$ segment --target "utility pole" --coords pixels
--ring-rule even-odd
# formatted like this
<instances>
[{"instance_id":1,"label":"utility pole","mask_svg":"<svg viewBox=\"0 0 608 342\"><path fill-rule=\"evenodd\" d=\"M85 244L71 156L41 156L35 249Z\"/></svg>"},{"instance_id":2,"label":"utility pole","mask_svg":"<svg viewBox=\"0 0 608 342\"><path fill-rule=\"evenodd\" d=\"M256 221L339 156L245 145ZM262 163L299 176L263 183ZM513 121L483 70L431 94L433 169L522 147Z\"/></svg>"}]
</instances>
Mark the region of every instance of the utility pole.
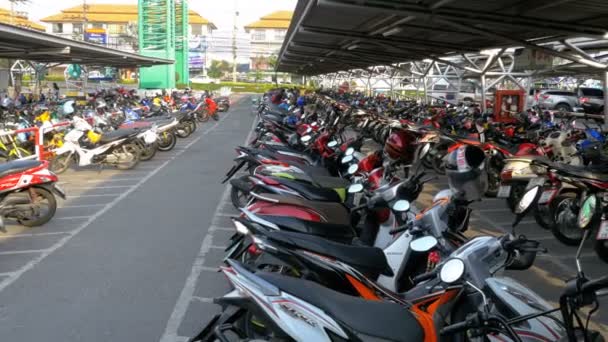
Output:
<instances>
[{"instance_id":1,"label":"utility pole","mask_svg":"<svg viewBox=\"0 0 608 342\"><path fill-rule=\"evenodd\" d=\"M82 31L83 37L83 41L86 41L86 37L87 21L87 14L88 6L86 0L83 0L83 27Z\"/></svg>"},{"instance_id":2,"label":"utility pole","mask_svg":"<svg viewBox=\"0 0 608 342\"><path fill-rule=\"evenodd\" d=\"M238 0L234 0L235 6L233 24L232 46L233 60L233 67L232 76L233 82L237 82L237 48L236 44L237 28L237 17L239 16L238 7Z\"/></svg>"}]
</instances>

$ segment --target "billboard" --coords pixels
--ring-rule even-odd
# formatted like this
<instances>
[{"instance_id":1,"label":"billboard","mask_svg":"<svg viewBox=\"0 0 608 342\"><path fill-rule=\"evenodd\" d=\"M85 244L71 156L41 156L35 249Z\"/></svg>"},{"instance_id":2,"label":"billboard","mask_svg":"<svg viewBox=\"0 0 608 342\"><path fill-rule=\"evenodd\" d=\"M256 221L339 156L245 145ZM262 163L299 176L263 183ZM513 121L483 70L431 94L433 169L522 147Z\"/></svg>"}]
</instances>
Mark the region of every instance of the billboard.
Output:
<instances>
[{"instance_id":1,"label":"billboard","mask_svg":"<svg viewBox=\"0 0 608 342\"><path fill-rule=\"evenodd\" d=\"M101 28L89 28L85 30L85 41L92 43L103 45L107 45L107 34L105 29Z\"/></svg>"}]
</instances>

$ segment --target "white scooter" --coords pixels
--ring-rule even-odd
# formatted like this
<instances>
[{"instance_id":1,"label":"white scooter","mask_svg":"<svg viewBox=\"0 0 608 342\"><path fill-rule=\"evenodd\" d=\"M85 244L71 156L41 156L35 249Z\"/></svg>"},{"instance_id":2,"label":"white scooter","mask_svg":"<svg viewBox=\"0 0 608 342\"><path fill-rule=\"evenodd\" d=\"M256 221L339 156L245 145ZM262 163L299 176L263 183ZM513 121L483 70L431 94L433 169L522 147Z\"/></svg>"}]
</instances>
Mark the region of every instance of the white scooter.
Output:
<instances>
[{"instance_id":1,"label":"white scooter","mask_svg":"<svg viewBox=\"0 0 608 342\"><path fill-rule=\"evenodd\" d=\"M65 135L63 145L54 151L55 157L51 163L51 170L57 173L61 173L67 170L74 161L78 162L78 166L99 165L113 165L120 169L130 169L134 167L139 163L141 150L134 141L140 135L149 142L152 138L156 139L156 133L150 130L143 132L136 130L119 130L110 132L103 134L99 141L98 145L91 144L86 148L81 145L86 143L88 136L95 135L90 124L85 120L76 116L73 123L74 129Z\"/></svg>"}]
</instances>

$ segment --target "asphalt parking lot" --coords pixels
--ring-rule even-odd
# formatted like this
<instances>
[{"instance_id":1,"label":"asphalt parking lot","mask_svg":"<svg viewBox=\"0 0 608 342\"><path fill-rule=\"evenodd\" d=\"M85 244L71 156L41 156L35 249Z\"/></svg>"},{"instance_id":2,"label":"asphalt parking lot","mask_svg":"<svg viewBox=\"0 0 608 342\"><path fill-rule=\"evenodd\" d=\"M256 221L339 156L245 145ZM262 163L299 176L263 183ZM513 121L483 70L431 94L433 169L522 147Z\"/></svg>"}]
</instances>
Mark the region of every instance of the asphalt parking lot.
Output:
<instances>
[{"instance_id":1,"label":"asphalt parking lot","mask_svg":"<svg viewBox=\"0 0 608 342\"><path fill-rule=\"evenodd\" d=\"M184 341L197 332L220 309L211 300L226 293L229 288L225 279L217 270L223 258L225 244L234 230L229 218L237 213L230 203L228 186L219 183L235 156L234 147L244 143L253 126L250 96L241 96L236 99L229 113L222 113L220 122L211 121L202 125L190 138L181 140L173 151L158 154L154 159L128 171L105 169L70 170L59 177L69 197L67 201L61 202L55 218L44 227L29 229L10 225L8 234L0 235L0 334L3 341L150 341L173 342ZM509 274L528 285L552 303L556 303L564 280L574 275L574 248L564 246L553 239L551 233L536 226L532 217L526 217L517 232L540 240L550 253L539 257L531 270ZM488 199L474 205L471 234L502 234L509 230L513 217L507 210L503 200ZM588 248L582 259L585 270L591 276L604 275L607 269ZM426 187L418 205L428 203L436 191L447 186L445 179L439 179ZM608 315L604 308L594 322L608 337Z\"/></svg>"}]
</instances>

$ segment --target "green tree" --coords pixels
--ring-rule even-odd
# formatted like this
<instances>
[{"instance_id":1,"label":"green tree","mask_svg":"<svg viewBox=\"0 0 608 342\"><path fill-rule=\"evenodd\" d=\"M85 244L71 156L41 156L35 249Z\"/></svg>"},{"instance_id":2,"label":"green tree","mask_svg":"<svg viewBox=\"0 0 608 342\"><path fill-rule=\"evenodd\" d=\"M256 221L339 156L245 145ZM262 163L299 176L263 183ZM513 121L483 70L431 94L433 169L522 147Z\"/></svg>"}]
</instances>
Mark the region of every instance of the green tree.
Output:
<instances>
[{"instance_id":1,"label":"green tree","mask_svg":"<svg viewBox=\"0 0 608 342\"><path fill-rule=\"evenodd\" d=\"M272 70L276 69L278 58L278 56L274 54L268 57L268 64Z\"/></svg>"},{"instance_id":2,"label":"green tree","mask_svg":"<svg viewBox=\"0 0 608 342\"><path fill-rule=\"evenodd\" d=\"M212 78L221 78L224 74L225 73L230 72L232 69L232 65L228 62L224 60L220 61L216 60L213 60L207 71L208 76Z\"/></svg>"}]
</instances>

